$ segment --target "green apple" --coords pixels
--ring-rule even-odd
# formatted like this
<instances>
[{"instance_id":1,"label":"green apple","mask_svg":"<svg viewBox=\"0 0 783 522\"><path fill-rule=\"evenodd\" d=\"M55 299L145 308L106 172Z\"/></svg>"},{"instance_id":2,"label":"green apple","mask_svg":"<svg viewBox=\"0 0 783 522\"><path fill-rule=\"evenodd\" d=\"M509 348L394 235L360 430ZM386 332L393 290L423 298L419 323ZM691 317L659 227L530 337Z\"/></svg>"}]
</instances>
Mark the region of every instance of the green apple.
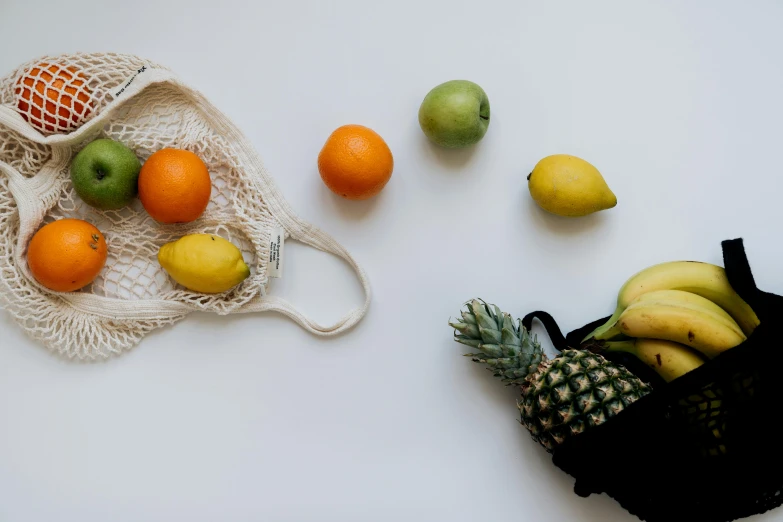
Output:
<instances>
[{"instance_id":1,"label":"green apple","mask_svg":"<svg viewBox=\"0 0 783 522\"><path fill-rule=\"evenodd\" d=\"M488 129L490 118L490 106L488 96L480 86L467 80L452 80L434 87L425 97L419 109L418 117L420 125L424 133L432 142L447 148L461 148L475 144L483 138Z\"/></svg>"},{"instance_id":2,"label":"green apple","mask_svg":"<svg viewBox=\"0 0 783 522\"><path fill-rule=\"evenodd\" d=\"M136 197L138 190L138 179L141 166L140 161L132 150L120 142L109 139L97 139L86 146L76 155L71 164L71 179L75 190L82 200L92 207L103 210L119 209L127 205Z\"/></svg>"}]
</instances>

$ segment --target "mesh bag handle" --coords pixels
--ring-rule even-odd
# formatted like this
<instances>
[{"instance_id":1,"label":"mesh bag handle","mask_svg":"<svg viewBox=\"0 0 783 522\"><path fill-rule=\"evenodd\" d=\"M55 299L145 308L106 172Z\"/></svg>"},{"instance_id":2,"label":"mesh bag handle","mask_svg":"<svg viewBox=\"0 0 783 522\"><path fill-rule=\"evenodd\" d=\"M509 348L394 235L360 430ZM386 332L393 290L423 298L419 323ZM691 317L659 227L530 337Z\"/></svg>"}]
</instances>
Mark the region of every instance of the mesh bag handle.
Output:
<instances>
[{"instance_id":1,"label":"mesh bag handle","mask_svg":"<svg viewBox=\"0 0 783 522\"><path fill-rule=\"evenodd\" d=\"M291 237L303 243L325 252L333 254L347 262L357 274L365 296L365 300L361 306L351 310L339 320L330 325L323 325L313 320L288 301L280 297L269 295L264 295L248 303L240 309L239 313L274 311L288 317L310 332L317 335L334 335L339 334L351 328L359 322L367 312L372 298L372 293L369 281L364 271L357 263L348 251L323 231L311 227L307 234Z\"/></svg>"}]
</instances>

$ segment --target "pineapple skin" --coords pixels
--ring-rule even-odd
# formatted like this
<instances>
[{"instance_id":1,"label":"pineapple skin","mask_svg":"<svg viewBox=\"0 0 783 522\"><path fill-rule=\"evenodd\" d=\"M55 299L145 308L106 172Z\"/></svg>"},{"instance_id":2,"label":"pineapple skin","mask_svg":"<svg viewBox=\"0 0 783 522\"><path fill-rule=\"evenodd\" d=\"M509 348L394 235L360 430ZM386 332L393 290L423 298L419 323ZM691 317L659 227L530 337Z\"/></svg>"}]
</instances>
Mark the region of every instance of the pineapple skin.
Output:
<instances>
[{"instance_id":1,"label":"pineapple skin","mask_svg":"<svg viewBox=\"0 0 783 522\"><path fill-rule=\"evenodd\" d=\"M650 386L625 369L592 352L572 349L563 351L558 357L542 362L536 371L530 374L521 385L522 397L518 403L522 424L530 431L532 438L542 444L550 454L567 439L605 422L651 391Z\"/></svg>"}]
</instances>

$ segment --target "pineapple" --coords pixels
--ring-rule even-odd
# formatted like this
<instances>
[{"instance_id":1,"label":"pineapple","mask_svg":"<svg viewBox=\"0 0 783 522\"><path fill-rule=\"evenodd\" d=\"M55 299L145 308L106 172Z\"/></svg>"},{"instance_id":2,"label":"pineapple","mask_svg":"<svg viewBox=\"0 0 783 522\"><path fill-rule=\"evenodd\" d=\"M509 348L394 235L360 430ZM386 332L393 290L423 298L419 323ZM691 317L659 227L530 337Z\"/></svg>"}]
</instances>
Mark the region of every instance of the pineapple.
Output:
<instances>
[{"instance_id":1,"label":"pineapple","mask_svg":"<svg viewBox=\"0 0 783 522\"><path fill-rule=\"evenodd\" d=\"M461 314L461 319L448 323L460 334L454 333L456 341L476 349L480 353L465 354L475 361L484 364L507 384L517 384L521 386L522 397L518 404L522 422L529 430L533 438L551 452L571 436L580 434L591 427L599 425L651 391L650 387L624 368L609 361L600 355L584 350L565 350L556 358L547 360L536 337L531 335L523 325L493 305L474 299Z\"/></svg>"},{"instance_id":2,"label":"pineapple","mask_svg":"<svg viewBox=\"0 0 783 522\"><path fill-rule=\"evenodd\" d=\"M450 323L461 335L455 335L455 340L478 350L482 353L468 354L476 362L483 363L507 384L522 384L528 375L536 370L544 358L540 344L535 337L531 337L526 329L516 323L510 315L502 312L494 305L485 305L476 300L467 305L468 311L462 311L462 322Z\"/></svg>"}]
</instances>

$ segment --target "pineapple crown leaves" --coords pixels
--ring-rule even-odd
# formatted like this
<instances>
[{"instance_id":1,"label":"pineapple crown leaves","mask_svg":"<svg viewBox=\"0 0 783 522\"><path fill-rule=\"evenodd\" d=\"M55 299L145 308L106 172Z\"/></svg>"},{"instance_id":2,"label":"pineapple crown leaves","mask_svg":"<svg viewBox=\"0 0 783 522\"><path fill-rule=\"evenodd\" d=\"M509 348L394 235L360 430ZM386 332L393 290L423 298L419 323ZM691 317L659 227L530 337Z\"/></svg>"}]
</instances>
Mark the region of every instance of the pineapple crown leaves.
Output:
<instances>
[{"instance_id":1,"label":"pineapple crown leaves","mask_svg":"<svg viewBox=\"0 0 783 522\"><path fill-rule=\"evenodd\" d=\"M455 329L454 340L479 351L464 355L476 362L486 364L489 370L508 384L521 384L530 373L534 372L544 358L541 346L536 337L530 334L521 321L515 320L507 313L502 312L497 306L489 304L479 299L474 299L466 303L466 310L461 311L461 319L449 321L449 325Z\"/></svg>"}]
</instances>

